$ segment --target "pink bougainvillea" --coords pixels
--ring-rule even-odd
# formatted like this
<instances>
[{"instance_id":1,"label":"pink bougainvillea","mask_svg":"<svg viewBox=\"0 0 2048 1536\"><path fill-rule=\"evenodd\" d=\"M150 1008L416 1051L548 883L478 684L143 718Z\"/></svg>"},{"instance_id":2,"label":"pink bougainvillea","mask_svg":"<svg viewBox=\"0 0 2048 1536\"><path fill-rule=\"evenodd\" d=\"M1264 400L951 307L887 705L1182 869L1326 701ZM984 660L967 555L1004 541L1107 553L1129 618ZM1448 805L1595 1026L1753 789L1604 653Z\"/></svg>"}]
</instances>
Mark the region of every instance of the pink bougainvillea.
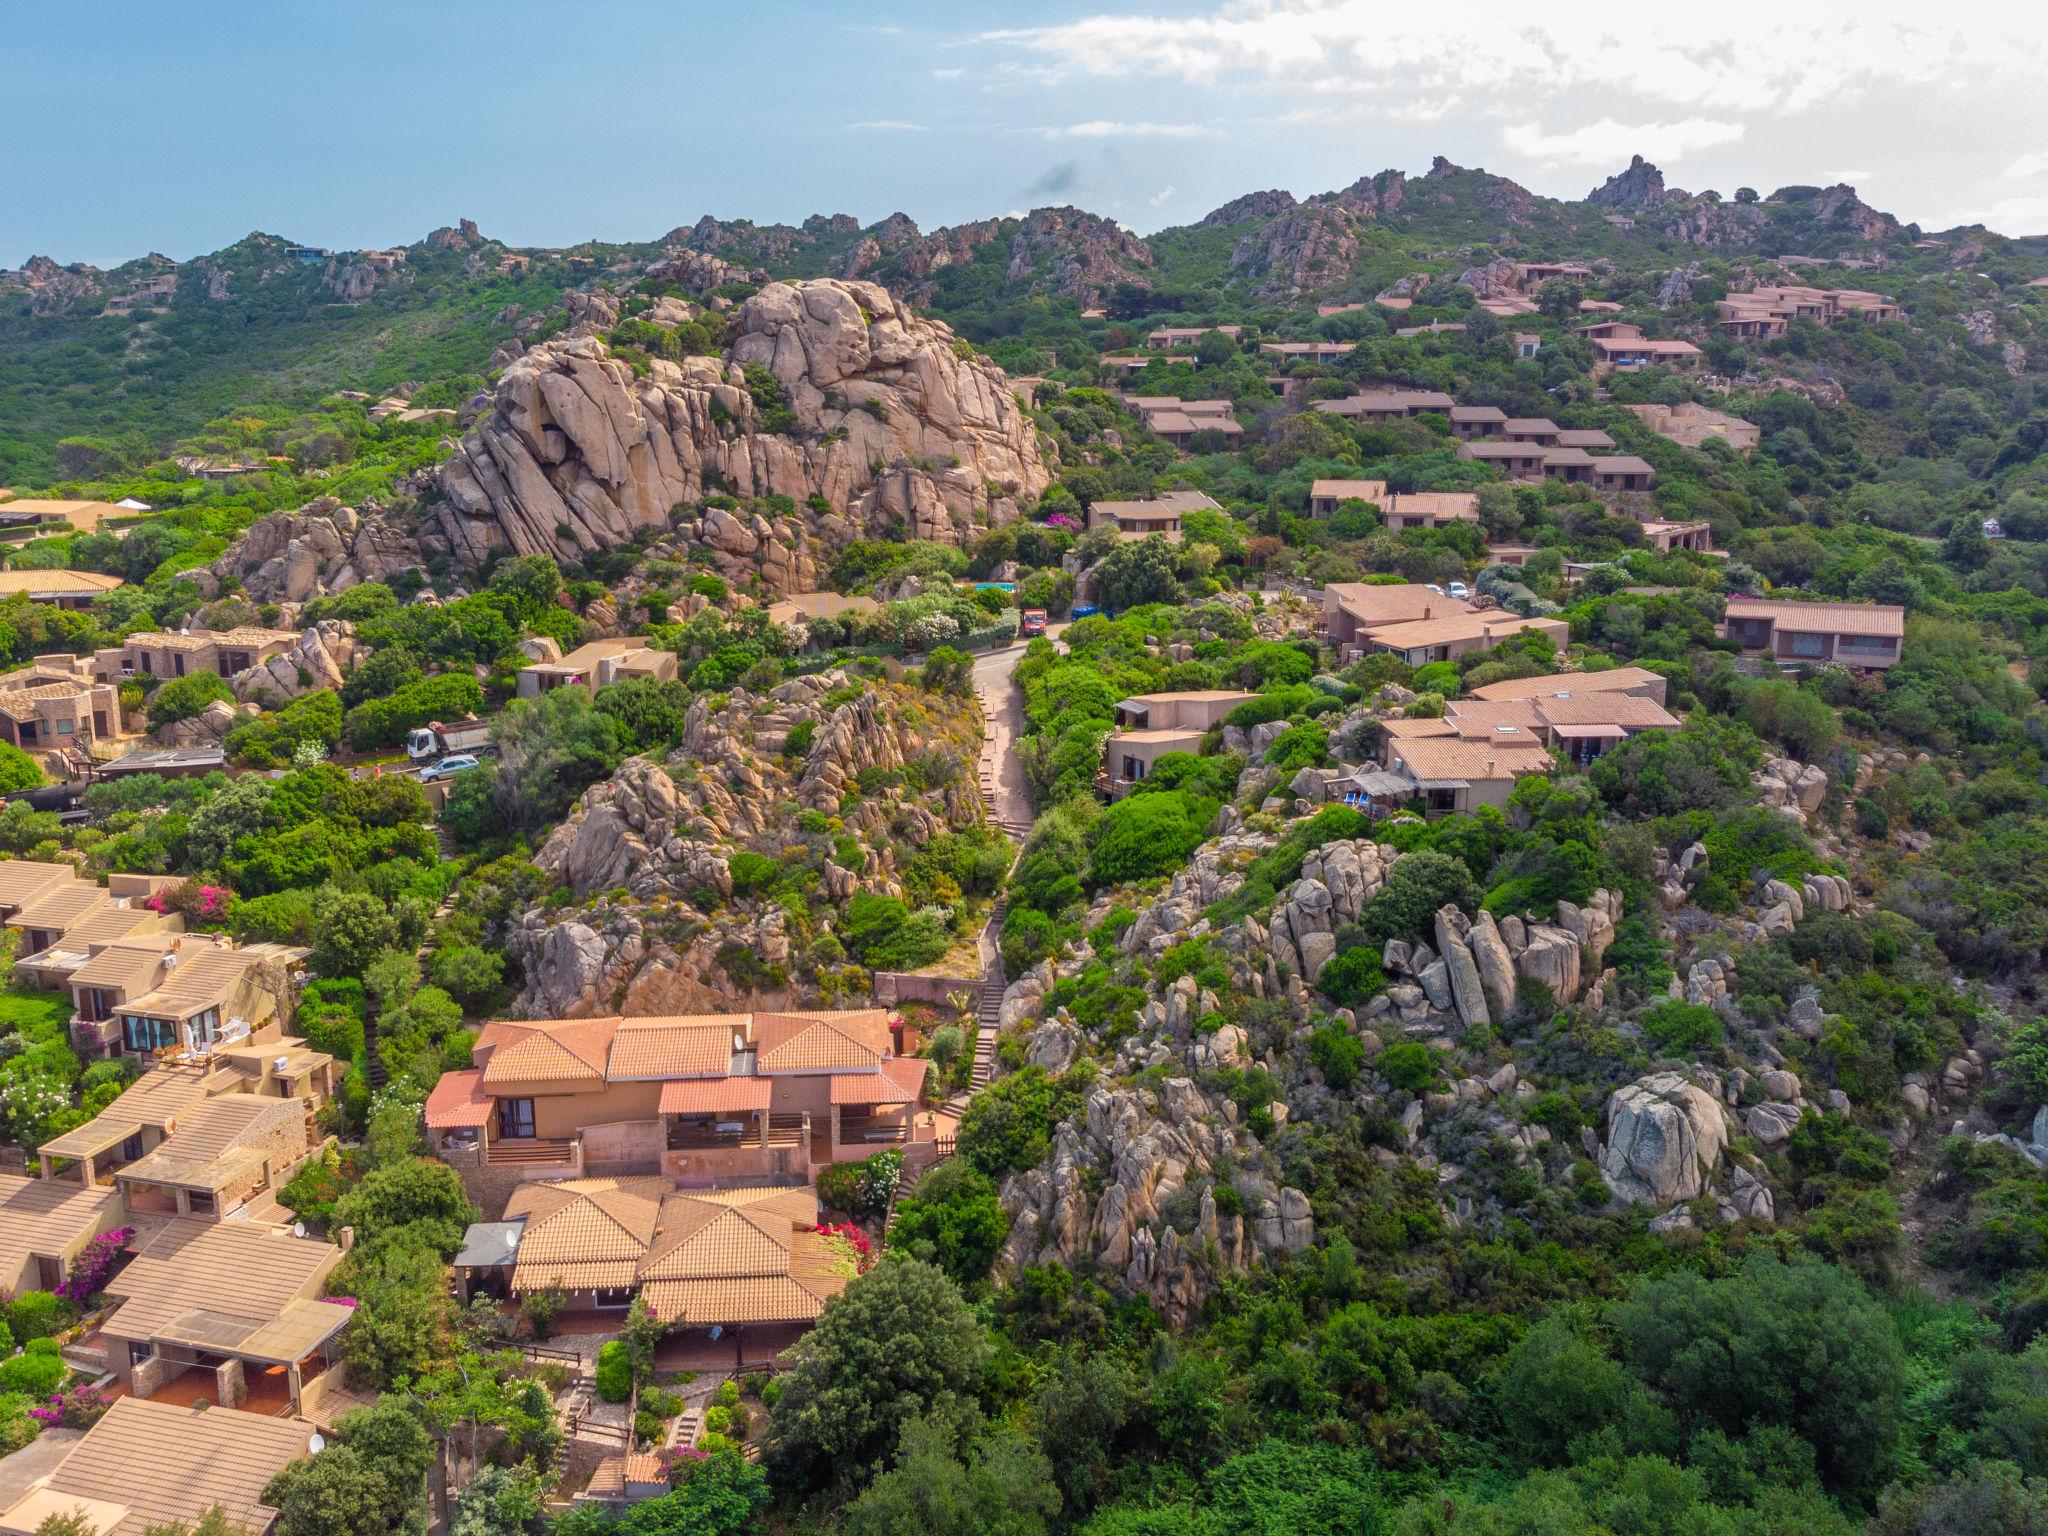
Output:
<instances>
[{"instance_id":1,"label":"pink bougainvillea","mask_svg":"<svg viewBox=\"0 0 2048 1536\"><path fill-rule=\"evenodd\" d=\"M1062 513L1052 513L1045 520L1044 526L1052 528L1075 528L1079 526L1076 520Z\"/></svg>"},{"instance_id":2,"label":"pink bougainvillea","mask_svg":"<svg viewBox=\"0 0 2048 1536\"><path fill-rule=\"evenodd\" d=\"M46 1428L90 1429L109 1409L113 1400L96 1387L82 1384L51 1396L46 1405L27 1409L28 1415Z\"/></svg>"},{"instance_id":3,"label":"pink bougainvillea","mask_svg":"<svg viewBox=\"0 0 2048 1536\"><path fill-rule=\"evenodd\" d=\"M875 1248L872 1240L863 1228L852 1222L833 1225L820 1225L815 1229L820 1235L841 1241L851 1249L857 1268L863 1272L872 1264L875 1256Z\"/></svg>"},{"instance_id":4,"label":"pink bougainvillea","mask_svg":"<svg viewBox=\"0 0 2048 1536\"><path fill-rule=\"evenodd\" d=\"M72 1263L69 1275L55 1290L55 1295L82 1307L103 1288L119 1258L120 1250L135 1236L135 1229L124 1227L102 1233L89 1240Z\"/></svg>"}]
</instances>

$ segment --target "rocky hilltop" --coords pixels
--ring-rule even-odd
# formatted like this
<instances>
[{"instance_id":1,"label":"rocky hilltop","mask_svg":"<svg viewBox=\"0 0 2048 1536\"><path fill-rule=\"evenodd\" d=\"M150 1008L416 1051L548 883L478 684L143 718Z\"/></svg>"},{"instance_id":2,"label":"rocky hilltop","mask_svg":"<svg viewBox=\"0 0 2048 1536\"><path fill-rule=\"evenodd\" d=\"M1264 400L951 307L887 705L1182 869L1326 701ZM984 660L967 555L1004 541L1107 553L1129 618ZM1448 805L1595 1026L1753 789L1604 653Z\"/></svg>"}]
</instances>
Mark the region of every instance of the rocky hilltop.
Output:
<instances>
[{"instance_id":1,"label":"rocky hilltop","mask_svg":"<svg viewBox=\"0 0 2048 1536\"><path fill-rule=\"evenodd\" d=\"M821 279L767 285L740 307L727 357L653 361L643 378L592 335L544 343L509 364L492 394L489 412L453 451L439 473L439 499L423 528L423 541L475 569L495 550L547 554L570 562L672 524L672 515L716 492L792 498L831 520L817 531L840 542L898 527L909 537L954 543L1017 515L1020 500L1038 496L1052 480L1036 434L998 368L873 283Z\"/></svg>"},{"instance_id":2,"label":"rocky hilltop","mask_svg":"<svg viewBox=\"0 0 2048 1536\"><path fill-rule=\"evenodd\" d=\"M984 811L970 770L979 750L980 716L973 703L832 671L787 682L760 694L700 695L690 707L682 741L666 759L630 758L610 780L591 787L534 857L538 868L579 902L568 911L537 907L515 923L506 942L527 977L518 1011L532 1017L576 1017L615 1012L666 1014L742 1008L765 990L790 1001L816 1001L830 946L818 947L847 901L862 891L901 898L907 894L901 861L943 834L978 827ZM743 853L809 872L815 916L802 920L764 891L736 890L733 863Z\"/></svg>"}]
</instances>

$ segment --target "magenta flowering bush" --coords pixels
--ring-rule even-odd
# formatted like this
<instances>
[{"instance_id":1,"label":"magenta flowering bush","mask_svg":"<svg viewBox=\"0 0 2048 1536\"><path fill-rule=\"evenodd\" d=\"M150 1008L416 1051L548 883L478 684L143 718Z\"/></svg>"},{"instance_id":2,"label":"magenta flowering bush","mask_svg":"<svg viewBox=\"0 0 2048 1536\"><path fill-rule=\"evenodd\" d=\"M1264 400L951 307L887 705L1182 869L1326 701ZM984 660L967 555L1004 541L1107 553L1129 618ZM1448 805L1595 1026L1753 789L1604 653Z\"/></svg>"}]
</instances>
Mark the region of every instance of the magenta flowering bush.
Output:
<instances>
[{"instance_id":1,"label":"magenta flowering bush","mask_svg":"<svg viewBox=\"0 0 2048 1536\"><path fill-rule=\"evenodd\" d=\"M1077 520L1063 513L1052 513L1045 519L1044 526L1052 528L1076 528L1080 526Z\"/></svg>"},{"instance_id":2,"label":"magenta flowering bush","mask_svg":"<svg viewBox=\"0 0 2048 1536\"><path fill-rule=\"evenodd\" d=\"M89 1429L101 1419L111 1406L112 1399L96 1387L81 1384L51 1396L45 1405L28 1409L28 1415L46 1428Z\"/></svg>"},{"instance_id":3,"label":"magenta flowering bush","mask_svg":"<svg viewBox=\"0 0 2048 1536\"><path fill-rule=\"evenodd\" d=\"M132 1226L106 1231L89 1240L74 1260L67 1278L56 1289L54 1294L81 1307L103 1288L119 1258L120 1250L136 1235Z\"/></svg>"}]
</instances>

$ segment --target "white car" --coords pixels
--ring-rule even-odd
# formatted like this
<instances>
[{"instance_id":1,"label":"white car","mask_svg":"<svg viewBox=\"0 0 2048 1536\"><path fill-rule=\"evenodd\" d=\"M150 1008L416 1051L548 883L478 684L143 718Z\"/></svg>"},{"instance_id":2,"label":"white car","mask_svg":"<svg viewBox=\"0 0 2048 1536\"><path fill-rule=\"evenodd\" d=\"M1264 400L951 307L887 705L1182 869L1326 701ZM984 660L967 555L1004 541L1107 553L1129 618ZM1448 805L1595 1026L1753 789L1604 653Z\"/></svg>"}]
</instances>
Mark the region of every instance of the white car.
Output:
<instances>
[{"instance_id":1,"label":"white car","mask_svg":"<svg viewBox=\"0 0 2048 1536\"><path fill-rule=\"evenodd\" d=\"M473 755L462 754L447 757L421 770L419 777L422 782L436 782L480 766L480 759Z\"/></svg>"},{"instance_id":2,"label":"white car","mask_svg":"<svg viewBox=\"0 0 2048 1536\"><path fill-rule=\"evenodd\" d=\"M1471 598L1471 591L1467 584L1460 581L1453 581L1448 584L1448 595L1453 598L1462 600Z\"/></svg>"},{"instance_id":3,"label":"white car","mask_svg":"<svg viewBox=\"0 0 2048 1536\"><path fill-rule=\"evenodd\" d=\"M1440 596L1445 595L1444 589L1440 586L1436 584L1426 584L1426 589L1433 594Z\"/></svg>"}]
</instances>

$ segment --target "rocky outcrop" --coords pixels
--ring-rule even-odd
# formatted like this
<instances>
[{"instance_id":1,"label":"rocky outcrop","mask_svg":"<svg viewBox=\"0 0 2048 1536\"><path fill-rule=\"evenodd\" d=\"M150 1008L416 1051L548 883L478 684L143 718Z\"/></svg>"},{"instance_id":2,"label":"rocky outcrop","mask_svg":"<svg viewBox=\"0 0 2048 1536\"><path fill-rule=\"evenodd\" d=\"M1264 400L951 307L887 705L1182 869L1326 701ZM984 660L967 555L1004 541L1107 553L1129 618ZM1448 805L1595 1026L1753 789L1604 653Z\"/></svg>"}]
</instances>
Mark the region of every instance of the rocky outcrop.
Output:
<instances>
[{"instance_id":1,"label":"rocky outcrop","mask_svg":"<svg viewBox=\"0 0 2048 1536\"><path fill-rule=\"evenodd\" d=\"M1726 1144L1727 1130L1722 1110L1712 1095L1676 1072L1665 1072L1646 1077L1613 1092L1606 1108L1607 1135L1598 1159L1602 1176L1619 1201L1664 1207L1694 1199L1704 1192Z\"/></svg>"},{"instance_id":2,"label":"rocky outcrop","mask_svg":"<svg viewBox=\"0 0 2048 1536\"><path fill-rule=\"evenodd\" d=\"M1402 208L1408 184L1403 172L1388 170L1359 180L1350 186L1291 207L1241 236L1232 250L1229 265L1232 281L1249 285L1261 297L1290 298L1338 287L1347 279L1358 256L1366 225Z\"/></svg>"},{"instance_id":3,"label":"rocky outcrop","mask_svg":"<svg viewBox=\"0 0 2048 1536\"><path fill-rule=\"evenodd\" d=\"M947 328L916 316L877 285L824 280L769 284L741 307L729 358L653 362L642 380L592 336L544 343L510 364L494 393L494 411L457 446L439 474L440 502L423 537L467 568L477 568L495 550L549 554L570 562L672 524L672 513L721 488L741 496L784 495L803 505L816 495L831 506L808 530L831 552L858 537L900 525L907 536L960 544L984 528L1009 520L1052 480L1036 437L1000 370L957 344ZM747 382L747 366L772 375L783 401L772 418Z\"/></svg>"},{"instance_id":4,"label":"rocky outcrop","mask_svg":"<svg viewBox=\"0 0 2048 1536\"><path fill-rule=\"evenodd\" d=\"M1231 1176L1232 1212L1225 1215L1215 1194L1215 1169L1227 1159L1235 1165L1244 1151L1233 1128L1235 1105L1206 1095L1192 1078L1170 1075L1154 1089L1095 1088L1081 1113L1055 1128L1052 1153L1045 1162L1005 1182L1001 1200L1013 1223L1002 1261L1013 1272L1029 1264L1093 1262L1131 1292L1148 1296L1171 1320L1184 1321L1196 1311L1218 1271L1245 1267L1262 1256L1302 1251L1315 1243L1316 1223L1305 1193L1241 1168Z\"/></svg>"},{"instance_id":5,"label":"rocky outcrop","mask_svg":"<svg viewBox=\"0 0 2048 1536\"><path fill-rule=\"evenodd\" d=\"M385 516L365 516L329 497L294 510L270 514L252 525L210 568L216 579L233 575L254 602L296 603L346 590L365 581L388 582L402 571L419 567L423 556L413 535Z\"/></svg>"},{"instance_id":6,"label":"rocky outcrop","mask_svg":"<svg viewBox=\"0 0 2048 1536\"><path fill-rule=\"evenodd\" d=\"M1085 305L1095 305L1115 284L1141 279L1153 265L1153 252L1145 242L1109 219L1072 207L1035 209L1027 216L1011 242L1007 281L1031 291L1048 291Z\"/></svg>"},{"instance_id":7,"label":"rocky outcrop","mask_svg":"<svg viewBox=\"0 0 2048 1536\"><path fill-rule=\"evenodd\" d=\"M1769 758L1763 763L1753 777L1760 803L1805 824L1824 802L1829 786L1828 774L1816 765L1802 764L1790 758Z\"/></svg>"},{"instance_id":8,"label":"rocky outcrop","mask_svg":"<svg viewBox=\"0 0 2048 1536\"><path fill-rule=\"evenodd\" d=\"M237 700L260 703L279 702L319 690L339 690L344 680L368 651L354 639L354 625L342 620L326 619L306 629L294 647L230 679Z\"/></svg>"},{"instance_id":9,"label":"rocky outcrop","mask_svg":"<svg viewBox=\"0 0 2048 1536\"><path fill-rule=\"evenodd\" d=\"M1234 225L1252 219L1270 219L1286 215L1298 205L1293 193L1278 188L1241 195L1211 211L1199 221L1199 227L1209 228Z\"/></svg>"},{"instance_id":10,"label":"rocky outcrop","mask_svg":"<svg viewBox=\"0 0 2048 1536\"><path fill-rule=\"evenodd\" d=\"M819 896L837 906L861 890L902 895L895 852L979 823L984 811L971 772L937 775L920 790L898 782L848 794L865 769L894 774L913 762L972 761L979 720L968 707L949 707L896 685L861 686L850 674L835 670L793 680L762 694L699 695L685 718L681 742L666 760L629 758L610 779L587 790L533 857L550 884L584 904L566 920L555 908L536 908L514 924L505 941L527 977L518 1008L529 1017L582 1017L615 1012L675 1013L739 1006L761 991L761 975L778 976L777 996L800 1002L804 986L780 904L735 893L730 861L742 850L781 859L802 834L794 823L803 809L838 818L832 856L817 863ZM800 725L809 730L809 746L794 757L783 750ZM844 838L860 849L858 860L846 857ZM744 954L739 978L726 962Z\"/></svg>"},{"instance_id":11,"label":"rocky outcrop","mask_svg":"<svg viewBox=\"0 0 2048 1536\"><path fill-rule=\"evenodd\" d=\"M1585 202L1626 212L1635 212L1661 205L1665 195L1665 183L1661 171L1639 154L1633 156L1628 167L1587 194Z\"/></svg>"},{"instance_id":12,"label":"rocky outcrop","mask_svg":"<svg viewBox=\"0 0 2048 1536\"><path fill-rule=\"evenodd\" d=\"M685 248L668 252L643 274L649 281L674 283L694 294L704 294L723 285L761 283L768 279L765 271L740 265L703 251Z\"/></svg>"}]
</instances>

